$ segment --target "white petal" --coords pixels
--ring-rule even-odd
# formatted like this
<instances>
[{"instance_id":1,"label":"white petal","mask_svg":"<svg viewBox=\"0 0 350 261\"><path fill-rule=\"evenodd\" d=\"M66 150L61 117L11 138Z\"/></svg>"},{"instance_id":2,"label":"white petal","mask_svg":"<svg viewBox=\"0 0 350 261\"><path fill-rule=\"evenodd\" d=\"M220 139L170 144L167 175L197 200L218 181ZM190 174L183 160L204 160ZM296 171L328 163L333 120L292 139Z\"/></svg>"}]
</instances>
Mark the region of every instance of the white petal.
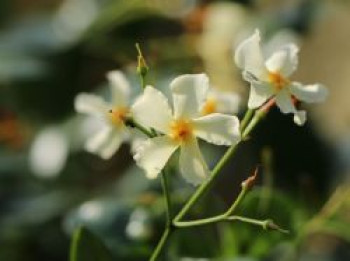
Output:
<instances>
[{"instance_id":1,"label":"white petal","mask_svg":"<svg viewBox=\"0 0 350 261\"><path fill-rule=\"evenodd\" d=\"M239 125L239 121L236 116L226 115L217 113L213 113L193 120L194 126L194 132L196 136L210 143L218 145L225 145L229 146L233 144L238 142L240 138Z\"/></svg>"},{"instance_id":2,"label":"white petal","mask_svg":"<svg viewBox=\"0 0 350 261\"><path fill-rule=\"evenodd\" d=\"M104 159L108 159L112 157L119 148L124 138L124 134L122 130L120 129L116 129L109 126L106 126L103 128L97 133L89 139L88 140L85 146L86 150L91 153L99 155L100 157Z\"/></svg>"},{"instance_id":3,"label":"white petal","mask_svg":"<svg viewBox=\"0 0 350 261\"><path fill-rule=\"evenodd\" d=\"M303 85L299 83L295 82L293 82L290 86L290 92L299 100L309 103L321 102L325 100L328 95L328 91L327 88L320 84L307 85Z\"/></svg>"},{"instance_id":4,"label":"white petal","mask_svg":"<svg viewBox=\"0 0 350 261\"><path fill-rule=\"evenodd\" d=\"M250 92L248 102L248 108L253 109L257 108L264 104L269 98L274 95L274 91L272 86L268 83L255 81L256 82L251 82Z\"/></svg>"},{"instance_id":5,"label":"white petal","mask_svg":"<svg viewBox=\"0 0 350 261\"><path fill-rule=\"evenodd\" d=\"M114 133L110 138L108 143L100 150L99 155L104 159L109 159L117 152L121 145L124 139L124 134L115 132Z\"/></svg>"},{"instance_id":6,"label":"white petal","mask_svg":"<svg viewBox=\"0 0 350 261\"><path fill-rule=\"evenodd\" d=\"M132 107L132 113L135 120L139 123L145 126L153 128L164 133L168 133L170 125L172 118L172 113L170 108L166 97L162 93L151 86L147 86L144 91L143 95L138 98Z\"/></svg>"},{"instance_id":7,"label":"white petal","mask_svg":"<svg viewBox=\"0 0 350 261\"><path fill-rule=\"evenodd\" d=\"M145 142L145 140L149 139L149 137L145 135L145 134L134 128L130 128L132 129L129 129L130 137L130 149L132 154L135 154L137 150L137 148Z\"/></svg>"},{"instance_id":8,"label":"white petal","mask_svg":"<svg viewBox=\"0 0 350 261\"><path fill-rule=\"evenodd\" d=\"M298 64L298 54L299 48L294 44L290 44L283 47L279 50L272 54L270 58L266 61L266 66L270 72L277 72L281 74L286 77L290 76L296 69Z\"/></svg>"},{"instance_id":9,"label":"white petal","mask_svg":"<svg viewBox=\"0 0 350 261\"><path fill-rule=\"evenodd\" d=\"M101 116L105 117L107 114L111 106L106 103L102 98L93 94L81 93L76 96L74 104L76 112L84 113L96 116Z\"/></svg>"},{"instance_id":10,"label":"white petal","mask_svg":"<svg viewBox=\"0 0 350 261\"><path fill-rule=\"evenodd\" d=\"M134 159L137 165L144 169L148 178L155 178L159 174L166 164L170 157L178 147L180 146L167 136L160 136L150 139L148 139L140 144L136 149L136 154L134 155Z\"/></svg>"},{"instance_id":11,"label":"white petal","mask_svg":"<svg viewBox=\"0 0 350 261\"><path fill-rule=\"evenodd\" d=\"M306 112L304 111L297 111L294 113L294 117L293 119L296 124L300 126L304 125L304 124L306 121Z\"/></svg>"},{"instance_id":12,"label":"white petal","mask_svg":"<svg viewBox=\"0 0 350 261\"><path fill-rule=\"evenodd\" d=\"M276 103L277 105L280 109L282 113L295 113L296 111L295 107L292 101L291 95L286 87L280 91L278 93L276 96Z\"/></svg>"},{"instance_id":13,"label":"white petal","mask_svg":"<svg viewBox=\"0 0 350 261\"><path fill-rule=\"evenodd\" d=\"M264 62L264 60L260 44L260 34L259 30L255 30L252 36L242 42L236 49L234 59L237 66L243 70L248 71L253 74L260 79L264 78L267 73Z\"/></svg>"},{"instance_id":14,"label":"white petal","mask_svg":"<svg viewBox=\"0 0 350 261\"><path fill-rule=\"evenodd\" d=\"M300 46L301 40L300 36L291 30L289 29L284 29L275 33L268 41L264 43L263 48L264 55L267 55L264 57L270 57L274 52L291 43L297 45L295 46Z\"/></svg>"},{"instance_id":15,"label":"white petal","mask_svg":"<svg viewBox=\"0 0 350 261\"><path fill-rule=\"evenodd\" d=\"M213 99L217 104L216 112L223 113L229 113L233 114L238 112L241 99L239 95L233 92L221 91L212 88L209 92L208 97L208 99Z\"/></svg>"},{"instance_id":16,"label":"white petal","mask_svg":"<svg viewBox=\"0 0 350 261\"><path fill-rule=\"evenodd\" d=\"M111 71L107 73L107 79L109 80L112 96L112 102L114 106L127 106L128 104L130 93L130 85L125 76L121 71L117 70L113 71Z\"/></svg>"},{"instance_id":17,"label":"white petal","mask_svg":"<svg viewBox=\"0 0 350 261\"><path fill-rule=\"evenodd\" d=\"M86 144L85 145L85 149L89 152L93 153L97 153L97 152L101 146L102 148L103 144L105 144L112 132L112 128L108 126L105 125L104 127L100 129L100 130L87 140Z\"/></svg>"},{"instance_id":18,"label":"white petal","mask_svg":"<svg viewBox=\"0 0 350 261\"><path fill-rule=\"evenodd\" d=\"M192 139L192 140L185 143L181 145L180 157L180 161L179 166L180 166L180 170L185 180L194 185L198 185L207 179L210 173L201 153L199 149L198 143L196 139Z\"/></svg>"},{"instance_id":19,"label":"white petal","mask_svg":"<svg viewBox=\"0 0 350 261\"><path fill-rule=\"evenodd\" d=\"M186 75L182 75L176 78L172 81L170 85L172 92L173 96L174 108L174 112L175 118L180 118L182 117L187 118L191 118L199 115L201 107L205 100L209 87L209 80L206 74L191 74Z\"/></svg>"},{"instance_id":20,"label":"white petal","mask_svg":"<svg viewBox=\"0 0 350 261\"><path fill-rule=\"evenodd\" d=\"M36 136L34 141L30 148L29 159L30 167L34 174L39 177L46 178L53 178L57 176L61 171L64 167L66 162L69 151L69 142L67 137L64 132L60 129L55 127L50 127L43 130Z\"/></svg>"}]
</instances>

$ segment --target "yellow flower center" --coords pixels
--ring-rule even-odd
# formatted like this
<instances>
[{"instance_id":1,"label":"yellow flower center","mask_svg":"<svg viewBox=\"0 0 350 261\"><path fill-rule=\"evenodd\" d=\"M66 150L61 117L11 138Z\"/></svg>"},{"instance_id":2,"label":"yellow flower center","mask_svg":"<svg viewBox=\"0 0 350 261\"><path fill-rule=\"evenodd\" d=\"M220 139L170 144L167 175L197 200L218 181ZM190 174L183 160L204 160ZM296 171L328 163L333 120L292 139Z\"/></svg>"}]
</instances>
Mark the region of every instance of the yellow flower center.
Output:
<instances>
[{"instance_id":1,"label":"yellow flower center","mask_svg":"<svg viewBox=\"0 0 350 261\"><path fill-rule=\"evenodd\" d=\"M205 103L202 109L201 113L204 115L206 115L216 112L217 108L217 101L215 99L209 98L208 98Z\"/></svg>"},{"instance_id":2,"label":"yellow flower center","mask_svg":"<svg viewBox=\"0 0 350 261\"><path fill-rule=\"evenodd\" d=\"M116 108L109 111L109 116L112 123L113 124L119 127L123 126L126 119L127 115L129 112L128 108L124 107L119 107L121 108Z\"/></svg>"},{"instance_id":3,"label":"yellow flower center","mask_svg":"<svg viewBox=\"0 0 350 261\"><path fill-rule=\"evenodd\" d=\"M276 90L276 91L280 91L282 89L290 83L289 79L288 79L284 77L278 72L269 72L268 77L268 78L271 84L272 83Z\"/></svg>"},{"instance_id":4,"label":"yellow flower center","mask_svg":"<svg viewBox=\"0 0 350 261\"><path fill-rule=\"evenodd\" d=\"M192 123L188 120L180 119L176 120L175 120L171 123L170 128L171 129L170 136L171 138L178 142L184 142L191 138L193 133L193 127Z\"/></svg>"}]
</instances>

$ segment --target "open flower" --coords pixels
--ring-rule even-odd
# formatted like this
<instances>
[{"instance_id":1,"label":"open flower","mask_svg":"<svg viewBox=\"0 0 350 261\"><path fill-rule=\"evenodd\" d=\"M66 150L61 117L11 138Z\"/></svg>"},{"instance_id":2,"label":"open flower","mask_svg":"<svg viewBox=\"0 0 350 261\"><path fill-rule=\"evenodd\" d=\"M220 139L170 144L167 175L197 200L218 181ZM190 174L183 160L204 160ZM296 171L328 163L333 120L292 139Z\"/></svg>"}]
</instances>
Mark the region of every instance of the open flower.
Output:
<instances>
[{"instance_id":1,"label":"open flower","mask_svg":"<svg viewBox=\"0 0 350 261\"><path fill-rule=\"evenodd\" d=\"M150 86L147 86L143 94L135 103L132 107L132 113L135 120L143 125L154 129L162 135L147 140L140 144L136 151L134 158L139 166L143 168L149 178L155 178L164 167L167 162L176 149L180 147L180 170L185 179L189 182L194 184L198 184L204 181L209 175L209 170L198 147L197 137L214 144L228 146L238 142L240 137L239 130L239 120L234 116L213 113L209 115L202 116L200 110L205 100L209 85L208 77L204 74L197 74L193 75L183 75L176 78L170 84L173 100L174 110L171 109L166 98L161 92Z\"/></svg>"},{"instance_id":2,"label":"open flower","mask_svg":"<svg viewBox=\"0 0 350 261\"><path fill-rule=\"evenodd\" d=\"M128 106L130 93L130 86L123 73L119 71L112 71L106 74L110 84L112 100L109 104L97 95L84 93L78 94L75 100L75 109L79 112L98 117L102 120L103 124L100 130L86 142L85 146L86 150L92 153L97 154L104 159L108 159L112 157L114 153L118 150L122 142L128 137L127 129L124 122L129 112Z\"/></svg>"},{"instance_id":3,"label":"open flower","mask_svg":"<svg viewBox=\"0 0 350 261\"><path fill-rule=\"evenodd\" d=\"M328 93L327 89L320 84L304 85L298 82L294 82L289 79L290 75L296 70L298 63L298 48L295 44L290 44L283 46L275 52L267 59L264 56L260 43L260 33L257 29L252 36L242 42L237 48L235 54L235 62L243 71L243 75L244 79L250 82L251 88L248 103L248 108L256 108L261 106L270 98L275 97L277 105L283 113L294 113L294 122L302 126L306 120L306 112L297 110L294 104L294 99L310 103L319 102L323 101L326 97Z\"/></svg>"},{"instance_id":4,"label":"open flower","mask_svg":"<svg viewBox=\"0 0 350 261\"><path fill-rule=\"evenodd\" d=\"M239 95L233 92L223 91L217 89L211 88L208 92L207 96L201 108L201 111L202 115L207 115L213 113L221 113L234 114L238 112L239 108L240 99Z\"/></svg>"}]
</instances>

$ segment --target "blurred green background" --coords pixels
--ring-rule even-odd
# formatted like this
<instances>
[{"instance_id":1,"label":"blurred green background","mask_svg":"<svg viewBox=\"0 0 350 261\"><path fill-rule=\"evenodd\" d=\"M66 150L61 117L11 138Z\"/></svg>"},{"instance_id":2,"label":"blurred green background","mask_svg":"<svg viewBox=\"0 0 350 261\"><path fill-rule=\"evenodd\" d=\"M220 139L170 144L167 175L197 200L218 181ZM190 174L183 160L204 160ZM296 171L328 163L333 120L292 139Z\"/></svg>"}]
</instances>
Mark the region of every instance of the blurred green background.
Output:
<instances>
[{"instance_id":1,"label":"blurred green background","mask_svg":"<svg viewBox=\"0 0 350 261\"><path fill-rule=\"evenodd\" d=\"M163 260L246 260L318 260L350 260L350 188L349 184L350 162L350 2L345 0L252 0L248 1L172 0L0 0L0 261L68 260L71 234L79 226L84 224L104 242L113 254L115 260L147 260L164 227L164 210L159 180L147 180L143 172L133 164L129 146L125 144L111 160L105 161L83 151L83 143L96 126L92 122L74 112L73 99L80 92L108 93L105 72L115 69L123 70L131 81L135 95L140 90L136 72L136 42L140 43L150 68L149 83L166 92L171 79L178 74L207 72L214 87L224 90L232 90L242 95L240 117L244 111L248 88L233 63L234 47L255 28L260 28L268 38L267 47L285 41L292 41L301 46L299 69L294 76L299 82L322 82L330 89L330 96L325 103L307 108L310 117L305 127L296 127L290 117L273 110L226 168L210 193L192 213L193 217L203 217L223 211L237 195L241 183L259 163L263 168L257 185L247 197L239 211L245 215L258 218L270 218L291 231L289 235L266 231L244 224L222 224L178 231L171 240L162 256ZM174 167L172 174L173 197L179 208L194 188L182 181ZM203 144L209 165L213 166L224 150Z\"/></svg>"}]
</instances>

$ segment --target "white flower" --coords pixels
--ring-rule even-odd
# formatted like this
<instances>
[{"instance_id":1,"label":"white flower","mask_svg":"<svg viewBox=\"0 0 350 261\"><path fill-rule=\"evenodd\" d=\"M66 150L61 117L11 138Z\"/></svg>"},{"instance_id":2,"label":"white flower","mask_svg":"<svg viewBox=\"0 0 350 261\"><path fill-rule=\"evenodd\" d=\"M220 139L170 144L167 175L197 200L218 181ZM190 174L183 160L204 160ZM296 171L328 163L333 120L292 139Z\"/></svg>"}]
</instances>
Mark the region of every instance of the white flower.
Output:
<instances>
[{"instance_id":1,"label":"white flower","mask_svg":"<svg viewBox=\"0 0 350 261\"><path fill-rule=\"evenodd\" d=\"M238 112L239 108L240 99L239 95L233 92L223 91L214 88L210 88L208 92L207 97L201 108L201 111L202 115L207 115L213 113L221 113L234 114Z\"/></svg>"},{"instance_id":2,"label":"white flower","mask_svg":"<svg viewBox=\"0 0 350 261\"><path fill-rule=\"evenodd\" d=\"M306 85L297 82L293 82L289 80L290 75L296 70L298 63L298 47L293 44L284 45L280 49L276 51L267 59L264 57L260 43L260 33L257 29L254 34L240 44L237 48L235 54L235 62L243 71L243 77L251 84L251 88L248 103L248 108L256 108L261 106L270 98L275 97L277 105L283 113L294 113L294 122L300 125L304 124L306 117L306 111L297 111L292 98L309 103L319 102L323 101L326 97L328 93L327 89L320 84Z\"/></svg>"},{"instance_id":3,"label":"white flower","mask_svg":"<svg viewBox=\"0 0 350 261\"><path fill-rule=\"evenodd\" d=\"M238 142L240 137L239 130L239 120L234 116L213 113L202 117L200 110L205 100L209 86L208 77L204 74L198 74L196 75L183 75L176 78L170 84L173 100L174 110L171 109L166 98L161 92L150 86L147 86L143 94L135 103L132 107L132 113L135 120L145 126L153 128L157 131L164 135L149 139L144 142L137 148L134 157L138 165L144 169L149 178L155 178L164 167L171 156L177 148L180 148L180 171L186 180L194 184L198 184L204 181L209 175L209 170L198 147L197 137L214 144L228 146Z\"/></svg>"},{"instance_id":4,"label":"white flower","mask_svg":"<svg viewBox=\"0 0 350 261\"><path fill-rule=\"evenodd\" d=\"M109 104L97 95L84 93L78 94L75 100L75 109L79 112L99 117L103 121L103 125L99 131L89 139L87 141L85 145L86 150L92 153L97 154L104 159L108 159L112 157L114 153L118 150L121 144L128 136L127 130L124 122L129 112L128 103L129 105L130 91L130 86L123 73L119 71L112 71L107 74L110 86L112 97L112 102Z\"/></svg>"}]
</instances>

